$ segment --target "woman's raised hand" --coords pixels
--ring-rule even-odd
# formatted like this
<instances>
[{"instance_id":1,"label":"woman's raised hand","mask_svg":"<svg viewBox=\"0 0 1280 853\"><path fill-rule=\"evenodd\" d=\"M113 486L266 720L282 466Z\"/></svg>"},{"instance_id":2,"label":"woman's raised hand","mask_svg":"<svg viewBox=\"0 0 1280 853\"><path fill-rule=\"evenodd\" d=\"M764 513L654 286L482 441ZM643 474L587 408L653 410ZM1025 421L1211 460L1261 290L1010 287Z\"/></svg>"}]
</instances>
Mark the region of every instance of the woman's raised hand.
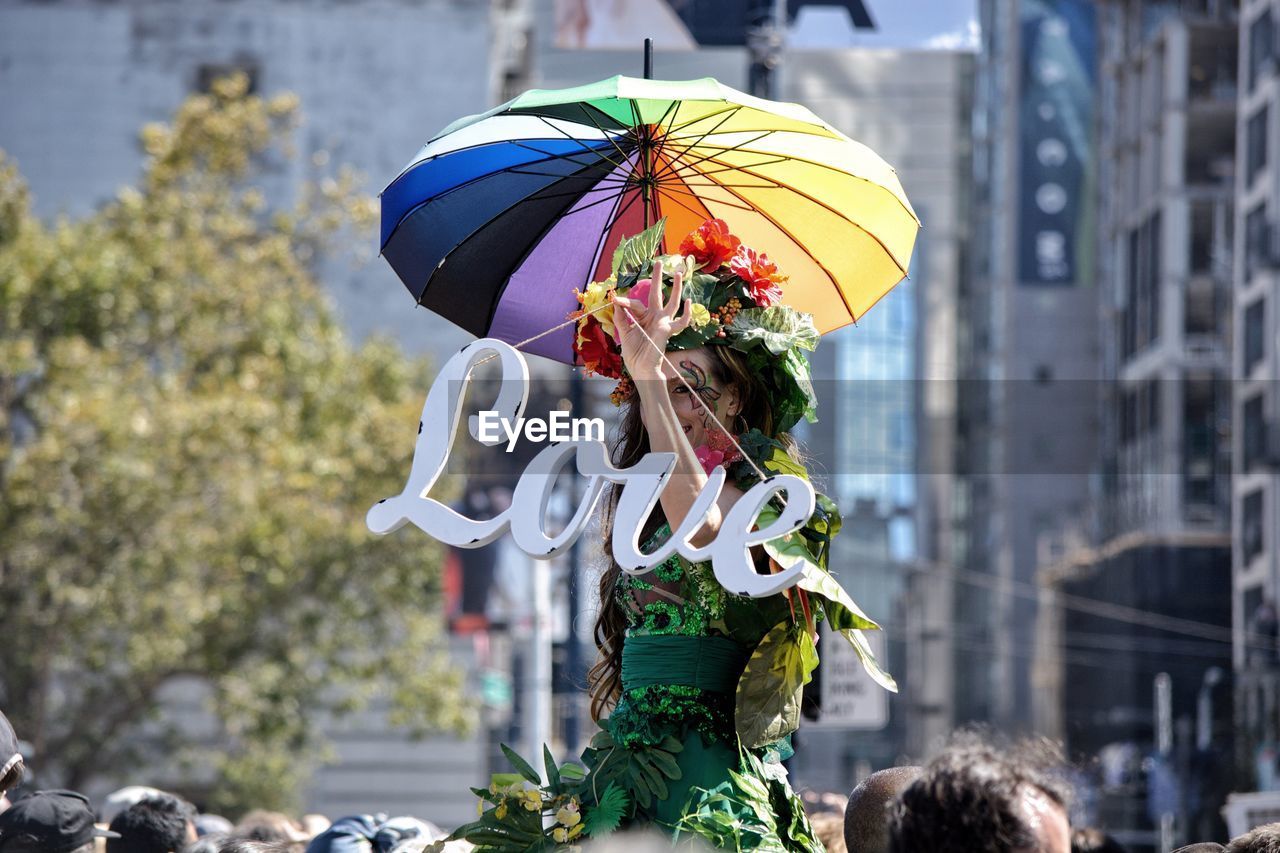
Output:
<instances>
[{"instance_id":1,"label":"woman's raised hand","mask_svg":"<svg viewBox=\"0 0 1280 853\"><path fill-rule=\"evenodd\" d=\"M653 379L662 377L662 360L669 340L688 326L691 319L691 307L688 300L683 300L684 312L677 318L676 314L682 303L682 287L683 269L677 269L674 273L670 297L664 300L662 284L662 261L655 261L646 304L639 299L615 295L614 321L619 333L619 342L624 363L633 379Z\"/></svg>"}]
</instances>

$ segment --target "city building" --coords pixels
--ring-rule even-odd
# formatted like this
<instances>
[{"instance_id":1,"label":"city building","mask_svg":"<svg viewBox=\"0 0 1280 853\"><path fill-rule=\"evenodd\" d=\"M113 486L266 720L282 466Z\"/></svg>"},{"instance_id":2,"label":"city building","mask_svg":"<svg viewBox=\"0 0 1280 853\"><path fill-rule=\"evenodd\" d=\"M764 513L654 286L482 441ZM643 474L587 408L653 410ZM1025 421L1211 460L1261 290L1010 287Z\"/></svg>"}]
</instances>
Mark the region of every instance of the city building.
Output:
<instances>
[{"instance_id":1,"label":"city building","mask_svg":"<svg viewBox=\"0 0 1280 853\"><path fill-rule=\"evenodd\" d=\"M1099 361L1096 381L1083 383L1096 411L1098 439L1088 507L1037 537L1042 620L1036 648L1036 728L1064 740L1071 757L1102 767L1089 782L1097 793L1095 821L1137 850L1222 834L1216 812L1231 782L1230 691L1220 689L1230 662L1231 291L1236 182L1237 20L1232 4L1106 2L1098 4L1097 287L1093 290ZM1160 794L1165 778L1179 779L1191 793L1175 806Z\"/></svg>"},{"instance_id":2,"label":"city building","mask_svg":"<svg viewBox=\"0 0 1280 853\"><path fill-rule=\"evenodd\" d=\"M1090 396L1097 361L1092 188L1097 172L1093 143L1096 38L1092 4L1075 0L1003 2L979 2L981 37L974 77L968 268L959 279L956 313L954 426L938 422L931 464L953 473L929 535L931 549L912 575L908 600L912 691L907 744L914 755L926 753L959 724L983 721L1013 734L1034 730L1036 694L1033 666L1038 611L1034 584L1038 535L1086 507L1096 412Z\"/></svg>"},{"instance_id":3,"label":"city building","mask_svg":"<svg viewBox=\"0 0 1280 853\"><path fill-rule=\"evenodd\" d=\"M127 0L110 4L88 0L18 1L0 4L0 147L17 163L33 194L38 215L86 215L137 179L144 158L137 135L146 122L167 121L185 98L231 70L245 71L257 93L292 91L300 96L304 120L293 141L298 156L270 162L263 189L273 203L289 204L305 180L324 177L325 169L348 164L366 175L371 195L391 180L429 137L461 115L477 112L528 87L528 10L522 2L461 3L450 0L375 0L303 3ZM306 810L332 814L364 811L418 814L430 802L432 820L458 825L474 816L474 799L466 785L486 783L486 737L414 739L387 724L383 706L376 704L369 712L326 724L337 762L316 772L304 801ZM346 329L358 340L374 332L391 334L409 351L446 357L471 337L427 310L411 310L410 297L387 264L370 251L361 263L342 257L324 268L323 277ZM199 700L198 685L170 697L171 707L191 721ZM473 660L472 645L462 638L455 652L460 661Z\"/></svg>"},{"instance_id":4,"label":"city building","mask_svg":"<svg viewBox=\"0 0 1280 853\"><path fill-rule=\"evenodd\" d=\"M1234 663L1237 685L1238 753L1240 770L1260 790L1280 790L1274 744L1280 741L1280 676L1272 614L1280 589L1280 338L1280 174L1276 141L1280 119L1280 73L1277 68L1280 5L1268 0L1249 0L1242 4L1239 38L1241 76L1238 101L1235 233L1238 260L1234 268L1234 345L1232 353L1232 410L1236 427L1232 466Z\"/></svg>"}]
</instances>

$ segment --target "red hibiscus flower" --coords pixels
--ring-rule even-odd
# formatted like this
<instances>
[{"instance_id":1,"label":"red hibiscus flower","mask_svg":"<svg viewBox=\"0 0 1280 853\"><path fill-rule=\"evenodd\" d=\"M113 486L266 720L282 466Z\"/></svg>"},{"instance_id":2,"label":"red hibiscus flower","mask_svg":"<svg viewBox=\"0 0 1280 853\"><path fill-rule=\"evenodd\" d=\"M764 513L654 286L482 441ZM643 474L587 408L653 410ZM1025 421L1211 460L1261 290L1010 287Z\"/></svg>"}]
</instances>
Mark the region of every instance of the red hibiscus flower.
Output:
<instances>
[{"instance_id":1,"label":"red hibiscus flower","mask_svg":"<svg viewBox=\"0 0 1280 853\"><path fill-rule=\"evenodd\" d=\"M740 239L730 233L727 225L722 219L712 219L705 222L697 229L686 237L679 247L679 254L693 257L700 268L710 271L715 271L734 255L741 245Z\"/></svg>"},{"instance_id":2,"label":"red hibiscus flower","mask_svg":"<svg viewBox=\"0 0 1280 853\"><path fill-rule=\"evenodd\" d=\"M746 283L748 293L758 307L767 307L781 300L782 294L780 286L788 277L779 272L775 263L770 260L765 253L758 253L744 246L729 261L730 270Z\"/></svg>"},{"instance_id":3,"label":"red hibiscus flower","mask_svg":"<svg viewBox=\"0 0 1280 853\"><path fill-rule=\"evenodd\" d=\"M580 360L588 372L617 379L622 378L622 361L620 348L606 332L594 316L589 316L579 327L576 339L576 349Z\"/></svg>"}]
</instances>

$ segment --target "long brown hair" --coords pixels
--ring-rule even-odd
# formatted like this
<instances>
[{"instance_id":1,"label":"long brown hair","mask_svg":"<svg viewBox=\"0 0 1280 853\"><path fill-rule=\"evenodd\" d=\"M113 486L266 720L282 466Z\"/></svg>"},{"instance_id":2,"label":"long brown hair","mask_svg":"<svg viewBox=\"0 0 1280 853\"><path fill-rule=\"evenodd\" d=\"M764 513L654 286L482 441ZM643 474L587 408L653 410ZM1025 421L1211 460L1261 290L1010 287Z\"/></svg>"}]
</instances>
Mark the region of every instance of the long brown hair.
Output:
<instances>
[{"instance_id":1,"label":"long brown hair","mask_svg":"<svg viewBox=\"0 0 1280 853\"><path fill-rule=\"evenodd\" d=\"M599 587L599 609L594 628L594 637L600 656L588 673L588 687L591 698L591 716L598 721L621 695L622 643L626 628L626 616L615 600L615 589L621 574L621 568L613 558L611 542L615 513L623 487L615 483L608 493L601 526L609 566L601 577ZM712 345L707 347L717 357L712 361L716 380L723 386L734 385L739 395L741 416L749 428L754 427L780 441L790 454L799 460L799 451L791 436L785 432L774 434L774 419L766 387L737 351L722 345ZM624 410L612 457L614 466L628 467L637 463L650 449L648 435L641 420L638 394L634 394ZM645 542L666 520L659 503L642 528L641 543ZM726 423L726 428L735 429L734 424Z\"/></svg>"}]
</instances>

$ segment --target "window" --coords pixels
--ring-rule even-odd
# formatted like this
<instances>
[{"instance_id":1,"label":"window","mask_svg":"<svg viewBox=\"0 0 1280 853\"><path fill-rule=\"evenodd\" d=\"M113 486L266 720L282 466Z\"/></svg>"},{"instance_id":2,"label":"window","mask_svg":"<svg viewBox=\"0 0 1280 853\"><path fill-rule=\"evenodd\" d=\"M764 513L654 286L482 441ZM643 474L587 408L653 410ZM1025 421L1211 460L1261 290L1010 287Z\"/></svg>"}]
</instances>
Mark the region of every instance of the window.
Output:
<instances>
[{"instance_id":1,"label":"window","mask_svg":"<svg viewBox=\"0 0 1280 853\"><path fill-rule=\"evenodd\" d=\"M1266 434L1266 424L1264 412L1264 395L1259 393L1245 402L1242 409L1242 467L1246 472L1265 461L1267 447Z\"/></svg>"},{"instance_id":2,"label":"window","mask_svg":"<svg viewBox=\"0 0 1280 853\"><path fill-rule=\"evenodd\" d=\"M1246 308L1244 314L1243 345L1243 372L1246 377L1257 364L1265 358L1265 296L1257 300Z\"/></svg>"},{"instance_id":3,"label":"window","mask_svg":"<svg viewBox=\"0 0 1280 853\"><path fill-rule=\"evenodd\" d=\"M1246 138L1246 183L1251 184L1257 175L1267 165L1268 107L1264 105L1248 120Z\"/></svg>"},{"instance_id":4,"label":"window","mask_svg":"<svg viewBox=\"0 0 1280 853\"><path fill-rule=\"evenodd\" d=\"M1268 8L1252 23L1249 30L1248 89L1252 92L1261 76L1272 71L1274 52L1274 36L1271 12Z\"/></svg>"},{"instance_id":5,"label":"window","mask_svg":"<svg viewBox=\"0 0 1280 853\"><path fill-rule=\"evenodd\" d=\"M1243 498L1241 518L1241 544L1243 561L1246 566L1265 549L1263 515L1263 491L1258 489L1249 493Z\"/></svg>"},{"instance_id":6,"label":"window","mask_svg":"<svg viewBox=\"0 0 1280 853\"><path fill-rule=\"evenodd\" d=\"M1160 236L1161 223L1160 216L1158 212L1128 234L1128 261L1125 286L1126 292L1125 307L1121 317L1123 353L1128 358L1157 340L1159 330L1160 300Z\"/></svg>"},{"instance_id":7,"label":"window","mask_svg":"<svg viewBox=\"0 0 1280 853\"><path fill-rule=\"evenodd\" d=\"M1254 207L1246 216L1245 225L1245 271L1246 279L1250 278L1261 268L1265 265L1268 252L1268 228L1265 201Z\"/></svg>"}]
</instances>

